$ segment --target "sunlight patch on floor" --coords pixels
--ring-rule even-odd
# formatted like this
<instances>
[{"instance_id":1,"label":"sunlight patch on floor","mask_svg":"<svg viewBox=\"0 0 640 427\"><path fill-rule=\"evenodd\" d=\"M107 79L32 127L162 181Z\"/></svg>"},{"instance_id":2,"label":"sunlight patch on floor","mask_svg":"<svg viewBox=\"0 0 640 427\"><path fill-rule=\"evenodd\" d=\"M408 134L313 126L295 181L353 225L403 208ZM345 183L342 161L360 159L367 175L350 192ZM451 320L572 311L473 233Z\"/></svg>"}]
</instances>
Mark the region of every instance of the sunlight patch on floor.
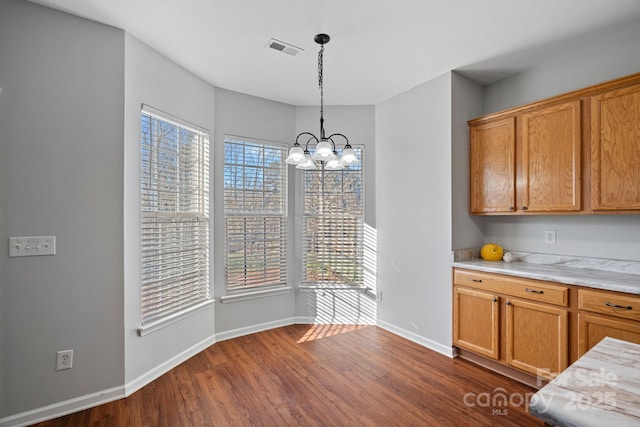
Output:
<instances>
[{"instance_id":1,"label":"sunlight patch on floor","mask_svg":"<svg viewBox=\"0 0 640 427\"><path fill-rule=\"evenodd\" d=\"M311 325L305 334L296 343L301 343L308 342L340 334L354 331L369 327L372 325L346 325L324 324L319 324L317 325Z\"/></svg>"}]
</instances>

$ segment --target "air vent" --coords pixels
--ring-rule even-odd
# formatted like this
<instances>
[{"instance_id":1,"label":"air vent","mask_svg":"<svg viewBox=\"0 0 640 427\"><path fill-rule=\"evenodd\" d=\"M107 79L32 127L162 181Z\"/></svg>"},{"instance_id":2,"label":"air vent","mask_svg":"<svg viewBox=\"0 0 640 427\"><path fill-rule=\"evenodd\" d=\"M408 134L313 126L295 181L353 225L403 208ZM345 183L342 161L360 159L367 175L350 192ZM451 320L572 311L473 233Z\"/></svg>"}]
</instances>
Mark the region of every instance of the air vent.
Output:
<instances>
[{"instance_id":1,"label":"air vent","mask_svg":"<svg viewBox=\"0 0 640 427\"><path fill-rule=\"evenodd\" d=\"M300 48L273 38L270 38L267 44L267 47L279 51L283 52L290 55L295 56L300 53L304 51L304 49Z\"/></svg>"}]
</instances>

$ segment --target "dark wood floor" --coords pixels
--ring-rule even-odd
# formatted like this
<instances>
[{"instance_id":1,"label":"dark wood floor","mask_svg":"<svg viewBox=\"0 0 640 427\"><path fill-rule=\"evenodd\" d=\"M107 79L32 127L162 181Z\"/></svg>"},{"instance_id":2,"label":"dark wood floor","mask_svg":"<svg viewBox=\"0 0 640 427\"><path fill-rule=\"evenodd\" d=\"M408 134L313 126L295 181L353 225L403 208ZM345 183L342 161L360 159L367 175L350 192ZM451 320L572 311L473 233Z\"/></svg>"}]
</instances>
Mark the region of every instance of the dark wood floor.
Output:
<instances>
[{"instance_id":1,"label":"dark wood floor","mask_svg":"<svg viewBox=\"0 0 640 427\"><path fill-rule=\"evenodd\" d=\"M542 422L527 414L526 403L535 390L462 360L450 359L374 326L316 325L294 325L217 343L125 399L38 424L43 427L82 426L343 426L542 426ZM499 406L505 400L511 403L507 406Z\"/></svg>"}]
</instances>

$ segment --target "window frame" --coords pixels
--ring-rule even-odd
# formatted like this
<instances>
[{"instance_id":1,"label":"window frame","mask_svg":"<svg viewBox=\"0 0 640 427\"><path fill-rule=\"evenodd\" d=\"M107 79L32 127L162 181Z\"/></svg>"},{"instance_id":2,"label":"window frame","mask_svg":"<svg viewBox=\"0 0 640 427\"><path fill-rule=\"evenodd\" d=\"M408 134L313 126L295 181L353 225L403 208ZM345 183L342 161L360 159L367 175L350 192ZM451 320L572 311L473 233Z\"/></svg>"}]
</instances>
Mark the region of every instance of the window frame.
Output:
<instances>
[{"instance_id":1,"label":"window frame","mask_svg":"<svg viewBox=\"0 0 640 427\"><path fill-rule=\"evenodd\" d=\"M140 230L141 254L140 325L137 333L142 336L175 322L212 304L210 279L212 261L210 247L211 224L210 205L211 190L210 181L211 171L209 130L142 103L140 117ZM193 244L185 249L185 240ZM168 133L160 135L159 127Z\"/></svg>"},{"instance_id":2,"label":"window frame","mask_svg":"<svg viewBox=\"0 0 640 427\"><path fill-rule=\"evenodd\" d=\"M301 288L360 289L366 289L364 274L364 264L365 240L364 236L365 216L365 176L366 172L365 163L365 146L361 144L352 144L360 162L355 170L348 166L343 170L327 170L319 169L303 171L302 192L302 198L301 202L302 210L301 240L302 246L301 281ZM337 173L341 174L341 185L344 186L344 174L359 170L359 204L359 211L356 217L347 213L341 215L335 211L325 213L324 216L330 219L328 223L341 224L335 219L342 219L342 226L347 228L351 227L355 230L356 236L355 258L351 265L353 267L356 279L352 281L308 280L309 274L309 241L310 237L307 232L308 219L312 217L322 219L322 214L310 215L307 210L308 174L331 174ZM356 192L345 192L343 188L332 193L341 197L343 205L349 203L345 200L346 194L352 194ZM316 192L322 199L333 192L323 190ZM349 225L346 221L355 219L357 223L354 227ZM346 268L347 264L341 262L335 269ZM334 247L340 247L340 241L338 237L334 241ZM329 258L336 259L337 255L333 254ZM337 150L339 155L341 150ZM336 230L331 229L332 233Z\"/></svg>"},{"instance_id":3,"label":"window frame","mask_svg":"<svg viewBox=\"0 0 640 427\"><path fill-rule=\"evenodd\" d=\"M288 165L284 162L288 148L286 143L226 134L224 138L224 175L224 241L225 279L224 286L226 295L220 299L225 302L245 299L243 295L270 295L289 290L288 283L288 258L289 254L288 241L289 237L288 188L289 184ZM256 169L253 179L261 176L262 190L238 188L227 187L228 174L233 167L241 179L244 187L247 170ZM268 172L276 172L274 183L279 183L279 191L273 191L279 205L278 209L268 208L263 204L261 211L256 210L257 206L248 203L267 202L266 177ZM247 235L251 233L259 245L264 244L262 251L264 264L258 260L255 267L247 269L248 258L256 255L251 253L253 249L248 248L246 244ZM247 163L246 158L246 147L260 147L262 154L262 165ZM245 227L248 222L254 224L270 222L276 228L276 222L279 231L268 233L265 224L262 236L252 227L241 229L241 222ZM239 162L228 161L227 147L235 144L242 149L243 157ZM265 151L279 152L280 166L276 168L265 165ZM238 268L230 269L230 258L233 242L237 243L246 240L235 252L239 251ZM242 199L240 208L233 210L228 204L232 194ZM268 269L277 270L277 274L270 273ZM267 283L260 284L260 280L271 280ZM230 287L230 279L234 275L233 284ZM244 268L245 276L240 276L241 272ZM229 239L232 235L236 240ZM273 252L268 256L267 251ZM262 264L262 269L258 268ZM231 229L234 233L230 234Z\"/></svg>"}]
</instances>

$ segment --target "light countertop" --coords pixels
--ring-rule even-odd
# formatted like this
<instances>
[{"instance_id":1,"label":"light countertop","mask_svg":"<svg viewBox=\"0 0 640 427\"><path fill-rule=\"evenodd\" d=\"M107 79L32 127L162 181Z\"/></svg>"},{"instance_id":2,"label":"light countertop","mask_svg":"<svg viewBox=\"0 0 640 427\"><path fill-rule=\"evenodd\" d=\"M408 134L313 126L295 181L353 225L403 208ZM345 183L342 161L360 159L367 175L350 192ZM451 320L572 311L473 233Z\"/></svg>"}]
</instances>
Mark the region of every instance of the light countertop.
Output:
<instances>
[{"instance_id":1,"label":"light countertop","mask_svg":"<svg viewBox=\"0 0 640 427\"><path fill-rule=\"evenodd\" d=\"M640 426L640 345L607 337L585 354L548 384L537 392L531 400L529 410L531 414L554 426L567 427Z\"/></svg>"},{"instance_id":2,"label":"light countertop","mask_svg":"<svg viewBox=\"0 0 640 427\"><path fill-rule=\"evenodd\" d=\"M479 259L459 260L452 263L453 267L547 281L634 294L640 294L640 262L602 259L534 254L514 252L516 261L507 263L503 261L486 261Z\"/></svg>"}]
</instances>

